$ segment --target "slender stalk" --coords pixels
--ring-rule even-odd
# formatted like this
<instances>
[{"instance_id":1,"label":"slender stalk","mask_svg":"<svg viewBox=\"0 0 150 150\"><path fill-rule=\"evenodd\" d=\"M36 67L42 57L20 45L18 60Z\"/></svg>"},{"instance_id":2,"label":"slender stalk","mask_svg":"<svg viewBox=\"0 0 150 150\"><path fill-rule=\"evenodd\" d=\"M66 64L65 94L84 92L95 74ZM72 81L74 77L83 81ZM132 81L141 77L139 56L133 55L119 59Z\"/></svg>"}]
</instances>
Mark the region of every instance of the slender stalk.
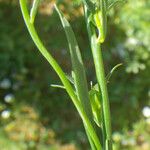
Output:
<instances>
[{"instance_id":1,"label":"slender stalk","mask_svg":"<svg viewBox=\"0 0 150 150\"><path fill-rule=\"evenodd\" d=\"M103 133L103 141L104 149L106 150L110 150L112 149L111 138L112 131L111 130L111 123L110 110L108 94L106 78L105 79L105 74L103 61L101 47L101 43L97 40L96 29L91 23L89 19L90 19L90 13L87 8L88 7L84 7L86 20L87 22L87 28L90 41L92 51L94 62L96 73L96 75L98 83L102 96L102 110L103 118L102 122L103 128L102 127Z\"/></svg>"},{"instance_id":2,"label":"slender stalk","mask_svg":"<svg viewBox=\"0 0 150 150\"><path fill-rule=\"evenodd\" d=\"M111 122L110 111L109 100L108 96L107 85L105 75L103 61L101 48L99 43L95 42L94 37L91 37L92 49L92 50L94 61L96 72L97 79L99 86L101 90L102 96L102 106L103 116L104 132L103 130L105 137L105 149L107 150L111 150Z\"/></svg>"},{"instance_id":3,"label":"slender stalk","mask_svg":"<svg viewBox=\"0 0 150 150\"><path fill-rule=\"evenodd\" d=\"M92 138L91 137L88 130L85 125L84 125L87 137L92 150L97 150L97 149Z\"/></svg>"}]
</instances>

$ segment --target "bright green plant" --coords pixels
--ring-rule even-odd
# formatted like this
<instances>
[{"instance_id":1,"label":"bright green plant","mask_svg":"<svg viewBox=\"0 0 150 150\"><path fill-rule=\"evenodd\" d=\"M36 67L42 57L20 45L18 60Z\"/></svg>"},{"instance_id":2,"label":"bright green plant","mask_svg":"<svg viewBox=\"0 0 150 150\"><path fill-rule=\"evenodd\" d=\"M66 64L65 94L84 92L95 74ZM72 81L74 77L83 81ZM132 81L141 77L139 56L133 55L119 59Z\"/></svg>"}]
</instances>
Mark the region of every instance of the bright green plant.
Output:
<instances>
[{"instance_id":1,"label":"bright green plant","mask_svg":"<svg viewBox=\"0 0 150 150\"><path fill-rule=\"evenodd\" d=\"M73 82L71 82L57 62L48 51L44 46L38 35L34 26L34 22L37 11L40 1L41 0L34 0L31 10L29 15L26 0L20 0L20 4L22 13L27 27L30 34L35 44L41 53L57 73L63 85L64 86L58 85L51 85L57 87L64 88L67 92L79 113L82 119L85 130L91 146L92 150L102 150L100 149L111 150L112 148L111 125L109 102L107 87L107 83L112 73L120 64L114 67L108 76L108 79L105 76L102 54L101 44L105 41L107 30L107 11L115 4L120 1L115 1L114 3L110 3L106 0L97 0L95 1L83 0L85 16L90 43L94 61L97 80L97 85L91 86L91 90L89 92L84 66L79 47L77 42L73 31L69 23L63 15L55 4L55 8L60 18L65 31L69 46L72 66L72 74ZM102 135L99 134L102 133Z\"/></svg>"}]
</instances>

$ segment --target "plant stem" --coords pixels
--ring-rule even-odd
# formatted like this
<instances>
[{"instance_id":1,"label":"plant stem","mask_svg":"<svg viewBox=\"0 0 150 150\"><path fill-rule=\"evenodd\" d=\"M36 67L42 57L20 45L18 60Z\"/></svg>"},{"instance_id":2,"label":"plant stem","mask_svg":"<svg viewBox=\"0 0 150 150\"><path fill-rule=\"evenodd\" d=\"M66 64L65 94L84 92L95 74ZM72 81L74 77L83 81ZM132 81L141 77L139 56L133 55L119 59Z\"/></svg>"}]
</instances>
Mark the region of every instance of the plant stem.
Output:
<instances>
[{"instance_id":1,"label":"plant stem","mask_svg":"<svg viewBox=\"0 0 150 150\"><path fill-rule=\"evenodd\" d=\"M44 46L42 42L38 36L38 35L33 24L33 23L30 22L30 18L26 4L26 0L20 0L20 3L21 9L25 23L30 34L34 42L38 49L45 58L53 68L54 69L61 80L65 87L67 92L72 100L82 119L89 133L92 138L95 145L97 149L98 150L102 150L101 145L97 135L88 117L83 109L81 104L74 91L72 87L65 74L59 65L56 61L47 50Z\"/></svg>"},{"instance_id":2,"label":"plant stem","mask_svg":"<svg viewBox=\"0 0 150 150\"><path fill-rule=\"evenodd\" d=\"M105 150L110 150L112 149L111 139L111 123L110 110L108 94L107 85L105 75L103 60L102 56L102 52L100 43L97 42L96 34L93 34L91 37L91 44L92 50L94 61L96 72L96 73L98 84L100 88L102 96L102 103L103 119L103 130L105 137L104 136L105 144Z\"/></svg>"},{"instance_id":3,"label":"plant stem","mask_svg":"<svg viewBox=\"0 0 150 150\"><path fill-rule=\"evenodd\" d=\"M95 26L92 25L90 21L90 13L87 8L88 7L84 6L85 16L87 24L87 29L89 37L91 47L93 56L96 73L97 81L98 81L98 85L102 95L102 102L101 100L102 108L102 122L103 142L104 150L111 150L112 148L112 142L111 144L112 139L111 134L112 134L111 127L111 122L110 111L109 100L107 87L107 83L106 81L104 67L102 55L101 46L100 42L97 41L97 35L95 30L96 30Z\"/></svg>"}]
</instances>

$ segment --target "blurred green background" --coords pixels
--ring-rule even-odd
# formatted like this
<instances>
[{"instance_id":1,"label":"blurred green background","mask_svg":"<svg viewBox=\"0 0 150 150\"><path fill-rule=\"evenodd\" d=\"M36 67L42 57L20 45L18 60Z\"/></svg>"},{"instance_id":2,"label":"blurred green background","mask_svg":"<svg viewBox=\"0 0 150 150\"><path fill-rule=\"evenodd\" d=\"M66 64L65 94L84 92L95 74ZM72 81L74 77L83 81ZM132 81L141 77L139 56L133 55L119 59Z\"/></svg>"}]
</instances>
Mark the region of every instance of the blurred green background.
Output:
<instances>
[{"instance_id":1,"label":"blurred green background","mask_svg":"<svg viewBox=\"0 0 150 150\"><path fill-rule=\"evenodd\" d=\"M64 90L52 88L49 84L60 84L58 77L36 48L29 35L25 26L17 0L0 0L0 150L89 150L89 145L81 121L71 101ZM110 98L113 132L114 150L150 150L150 0L133 0L117 6L109 11L108 16L109 20L108 25L108 32L107 39L103 46L103 52L105 63L106 73L109 73L112 67L119 63L123 63L123 66L118 69L113 75L108 86ZM41 38L48 49L58 61L67 74L70 74L70 60L68 52L68 47L64 32L58 16L54 10L53 5L54 1L42 0L36 20L36 28ZM86 68L89 85L90 88L90 81L96 82L93 63L86 30L86 26L80 0L58 0L59 6L71 23L79 43Z\"/></svg>"}]
</instances>

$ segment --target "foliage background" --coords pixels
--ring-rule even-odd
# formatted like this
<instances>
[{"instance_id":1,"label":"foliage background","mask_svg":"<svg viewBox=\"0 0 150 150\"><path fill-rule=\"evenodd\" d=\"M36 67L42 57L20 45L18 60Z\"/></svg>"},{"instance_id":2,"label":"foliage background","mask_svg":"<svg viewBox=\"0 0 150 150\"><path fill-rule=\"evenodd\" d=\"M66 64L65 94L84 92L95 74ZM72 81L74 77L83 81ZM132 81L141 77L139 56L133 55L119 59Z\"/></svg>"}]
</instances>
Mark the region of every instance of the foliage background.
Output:
<instances>
[{"instance_id":1,"label":"foliage background","mask_svg":"<svg viewBox=\"0 0 150 150\"><path fill-rule=\"evenodd\" d=\"M88 144L81 121L75 109L66 93L62 90L49 87L53 83L60 83L57 76L37 50L30 37L24 24L19 7L18 1L14 0L0 0L0 115L0 150L45 150L49 149L53 150L65 150L88 149ZM107 39L103 47L103 51L105 62L106 73L109 73L112 67L118 63L123 63L123 66L118 69L113 75L108 85L111 103L111 108L113 132L114 149L119 150L136 150L140 149L145 150L150 150L150 115L145 115L144 111L145 107L150 112L150 51L150 16L150 1L146 0L137 0L133 1L127 1L126 3L118 5L108 13L109 18ZM70 61L67 43L64 32L59 19L56 13L53 9L53 1L44 0L40 6L36 21L36 27L45 45L58 61L66 72L70 75ZM86 30L86 26L80 1L60 0L58 2L59 6L71 23L76 35L81 49L85 64L90 88L90 81L95 82L94 69Z\"/></svg>"}]
</instances>

